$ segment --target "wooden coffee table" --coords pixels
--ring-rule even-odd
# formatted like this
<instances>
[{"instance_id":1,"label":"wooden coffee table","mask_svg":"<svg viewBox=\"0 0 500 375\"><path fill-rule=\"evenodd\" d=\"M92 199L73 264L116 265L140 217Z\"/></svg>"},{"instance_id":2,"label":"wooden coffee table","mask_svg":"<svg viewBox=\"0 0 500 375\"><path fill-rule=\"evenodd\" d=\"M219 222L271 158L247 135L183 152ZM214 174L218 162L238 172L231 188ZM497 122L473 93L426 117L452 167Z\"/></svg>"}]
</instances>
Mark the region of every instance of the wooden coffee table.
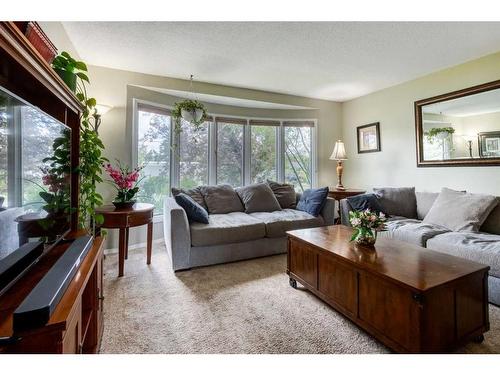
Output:
<instances>
[{"instance_id":1,"label":"wooden coffee table","mask_svg":"<svg viewBox=\"0 0 500 375\"><path fill-rule=\"evenodd\" d=\"M374 249L356 245L349 241L353 228L337 225L288 232L288 256L287 269L292 287L297 288L297 281L310 291L396 352L413 353L448 352L470 341L482 341L484 332L489 331L488 298L488 266L388 238L379 238Z\"/></svg>"}]
</instances>

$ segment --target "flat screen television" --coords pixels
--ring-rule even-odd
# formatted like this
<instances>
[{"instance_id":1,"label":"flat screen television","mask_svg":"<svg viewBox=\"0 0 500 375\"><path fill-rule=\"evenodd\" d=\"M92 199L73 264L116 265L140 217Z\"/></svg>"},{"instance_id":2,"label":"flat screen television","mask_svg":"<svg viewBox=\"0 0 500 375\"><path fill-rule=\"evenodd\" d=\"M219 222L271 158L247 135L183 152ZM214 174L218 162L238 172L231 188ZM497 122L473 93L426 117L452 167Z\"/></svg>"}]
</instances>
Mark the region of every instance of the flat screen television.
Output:
<instances>
[{"instance_id":1,"label":"flat screen television","mask_svg":"<svg viewBox=\"0 0 500 375\"><path fill-rule=\"evenodd\" d=\"M71 129L47 114L8 91L0 87L0 269L20 255L22 248L48 248L65 234L70 229L71 206L70 202L71 182ZM43 246L33 246L33 243L39 243ZM0 281L0 294L3 287Z\"/></svg>"}]
</instances>

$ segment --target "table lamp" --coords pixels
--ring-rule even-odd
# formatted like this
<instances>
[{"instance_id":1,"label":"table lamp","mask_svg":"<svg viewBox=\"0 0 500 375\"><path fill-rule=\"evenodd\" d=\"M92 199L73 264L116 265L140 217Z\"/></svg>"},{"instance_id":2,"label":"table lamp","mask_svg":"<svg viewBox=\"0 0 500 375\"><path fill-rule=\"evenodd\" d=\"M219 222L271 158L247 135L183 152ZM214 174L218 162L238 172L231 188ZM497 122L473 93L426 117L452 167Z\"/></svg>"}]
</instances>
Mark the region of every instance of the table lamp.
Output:
<instances>
[{"instance_id":1,"label":"table lamp","mask_svg":"<svg viewBox=\"0 0 500 375\"><path fill-rule=\"evenodd\" d=\"M332 160L336 160L337 162L337 167L336 169L338 181L336 188L338 190L345 190L345 188L342 184L342 179L343 167L342 162L343 160L347 160L347 157L344 144L341 140L338 140L335 144L334 149L329 159Z\"/></svg>"}]
</instances>

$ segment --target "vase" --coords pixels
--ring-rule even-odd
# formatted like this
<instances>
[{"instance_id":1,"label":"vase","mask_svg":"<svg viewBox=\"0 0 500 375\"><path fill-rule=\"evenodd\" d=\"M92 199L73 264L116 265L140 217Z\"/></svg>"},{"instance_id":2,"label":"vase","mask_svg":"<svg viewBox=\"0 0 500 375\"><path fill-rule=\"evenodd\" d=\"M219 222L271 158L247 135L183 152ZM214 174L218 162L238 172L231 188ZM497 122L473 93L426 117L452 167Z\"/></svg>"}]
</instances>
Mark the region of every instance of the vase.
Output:
<instances>
[{"instance_id":1,"label":"vase","mask_svg":"<svg viewBox=\"0 0 500 375\"><path fill-rule=\"evenodd\" d=\"M369 246L373 247L375 244L377 237L377 231L373 229L366 229L362 231L358 231L358 233L354 239L355 243L365 246Z\"/></svg>"},{"instance_id":2,"label":"vase","mask_svg":"<svg viewBox=\"0 0 500 375\"><path fill-rule=\"evenodd\" d=\"M114 206L118 209L131 209L136 202L136 200L132 200L130 201L125 201L127 202L119 201L114 201L112 202Z\"/></svg>"}]
</instances>

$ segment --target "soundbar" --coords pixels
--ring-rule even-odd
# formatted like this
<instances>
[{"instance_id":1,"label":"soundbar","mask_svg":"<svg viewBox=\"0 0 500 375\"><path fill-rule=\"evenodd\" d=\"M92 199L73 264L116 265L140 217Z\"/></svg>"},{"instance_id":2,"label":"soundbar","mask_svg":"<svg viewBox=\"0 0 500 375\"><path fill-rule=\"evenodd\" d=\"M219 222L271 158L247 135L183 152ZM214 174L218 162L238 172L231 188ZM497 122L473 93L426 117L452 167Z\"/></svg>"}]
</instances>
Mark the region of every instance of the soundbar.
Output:
<instances>
[{"instance_id":1,"label":"soundbar","mask_svg":"<svg viewBox=\"0 0 500 375\"><path fill-rule=\"evenodd\" d=\"M35 242L30 242L23 245L0 261L0 296L22 276L30 269L33 264L35 264L43 252L43 242L39 241Z\"/></svg>"},{"instance_id":2,"label":"soundbar","mask_svg":"<svg viewBox=\"0 0 500 375\"><path fill-rule=\"evenodd\" d=\"M14 332L40 327L45 325L49 320L55 308L62 297L72 279L78 270L79 265L90 249L93 241L91 236L86 235L76 239L23 301L13 314L13 326Z\"/></svg>"}]
</instances>

